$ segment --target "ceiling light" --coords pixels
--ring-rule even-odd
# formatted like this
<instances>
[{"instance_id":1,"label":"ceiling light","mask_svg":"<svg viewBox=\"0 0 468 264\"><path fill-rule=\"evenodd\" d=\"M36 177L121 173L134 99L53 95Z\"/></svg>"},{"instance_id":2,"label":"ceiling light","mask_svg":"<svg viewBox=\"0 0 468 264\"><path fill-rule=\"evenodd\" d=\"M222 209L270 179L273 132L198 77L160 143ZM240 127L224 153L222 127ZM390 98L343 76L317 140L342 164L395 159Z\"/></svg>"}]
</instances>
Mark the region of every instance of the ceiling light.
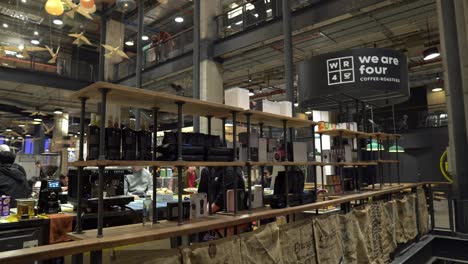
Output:
<instances>
[{"instance_id":1,"label":"ceiling light","mask_svg":"<svg viewBox=\"0 0 468 264\"><path fill-rule=\"evenodd\" d=\"M33 121L32 124L37 125L41 124L41 121Z\"/></svg>"},{"instance_id":2,"label":"ceiling light","mask_svg":"<svg viewBox=\"0 0 468 264\"><path fill-rule=\"evenodd\" d=\"M129 46L133 46L134 44L134 42L129 40L125 42L125 45Z\"/></svg>"},{"instance_id":3,"label":"ceiling light","mask_svg":"<svg viewBox=\"0 0 468 264\"><path fill-rule=\"evenodd\" d=\"M405 151L403 147L398 145L393 145L389 148L388 152L394 153L398 152L400 153L404 153Z\"/></svg>"},{"instance_id":4,"label":"ceiling light","mask_svg":"<svg viewBox=\"0 0 468 264\"><path fill-rule=\"evenodd\" d=\"M63 114L63 110L59 108L54 109L54 112L52 113L59 115Z\"/></svg>"},{"instance_id":5,"label":"ceiling light","mask_svg":"<svg viewBox=\"0 0 468 264\"><path fill-rule=\"evenodd\" d=\"M308 115L312 114L312 111L306 111L305 114Z\"/></svg>"},{"instance_id":6,"label":"ceiling light","mask_svg":"<svg viewBox=\"0 0 468 264\"><path fill-rule=\"evenodd\" d=\"M21 127L25 127L25 125L24 124L20 124L17 126Z\"/></svg>"},{"instance_id":7,"label":"ceiling light","mask_svg":"<svg viewBox=\"0 0 468 264\"><path fill-rule=\"evenodd\" d=\"M31 135L30 134L26 134L25 137L31 137Z\"/></svg>"},{"instance_id":8,"label":"ceiling light","mask_svg":"<svg viewBox=\"0 0 468 264\"><path fill-rule=\"evenodd\" d=\"M225 126L228 127L233 127L233 124L231 123L226 123Z\"/></svg>"},{"instance_id":9,"label":"ceiling light","mask_svg":"<svg viewBox=\"0 0 468 264\"><path fill-rule=\"evenodd\" d=\"M55 25L63 25L63 21L59 19L54 19L53 22Z\"/></svg>"},{"instance_id":10,"label":"ceiling light","mask_svg":"<svg viewBox=\"0 0 468 264\"><path fill-rule=\"evenodd\" d=\"M33 120L37 122L41 122L43 120L40 118L34 118Z\"/></svg>"},{"instance_id":11,"label":"ceiling light","mask_svg":"<svg viewBox=\"0 0 468 264\"><path fill-rule=\"evenodd\" d=\"M434 89L433 87L432 92L438 92L443 91L443 88L437 87L435 88Z\"/></svg>"},{"instance_id":12,"label":"ceiling light","mask_svg":"<svg viewBox=\"0 0 468 264\"><path fill-rule=\"evenodd\" d=\"M233 27L230 25L226 28L231 29Z\"/></svg>"},{"instance_id":13,"label":"ceiling light","mask_svg":"<svg viewBox=\"0 0 468 264\"><path fill-rule=\"evenodd\" d=\"M259 15L256 13L254 15L257 19Z\"/></svg>"},{"instance_id":14,"label":"ceiling light","mask_svg":"<svg viewBox=\"0 0 468 264\"><path fill-rule=\"evenodd\" d=\"M39 45L40 44L39 40L33 39L32 41L31 39L31 43L35 45Z\"/></svg>"},{"instance_id":15,"label":"ceiling light","mask_svg":"<svg viewBox=\"0 0 468 264\"><path fill-rule=\"evenodd\" d=\"M142 39L144 41L146 41L150 38L148 36L144 35L143 34Z\"/></svg>"},{"instance_id":16,"label":"ceiling light","mask_svg":"<svg viewBox=\"0 0 468 264\"><path fill-rule=\"evenodd\" d=\"M45 9L48 14L55 16L59 16L63 14L64 12L64 8L61 0L47 0L46 4L45 5Z\"/></svg>"},{"instance_id":17,"label":"ceiling light","mask_svg":"<svg viewBox=\"0 0 468 264\"><path fill-rule=\"evenodd\" d=\"M6 28L8 28L8 24L4 23L3 22L3 27Z\"/></svg>"},{"instance_id":18,"label":"ceiling light","mask_svg":"<svg viewBox=\"0 0 468 264\"><path fill-rule=\"evenodd\" d=\"M295 102L297 103L294 103L294 106L297 107L299 106L299 103Z\"/></svg>"},{"instance_id":19,"label":"ceiling light","mask_svg":"<svg viewBox=\"0 0 468 264\"><path fill-rule=\"evenodd\" d=\"M7 132L11 132L13 130L10 128L6 128L5 131Z\"/></svg>"},{"instance_id":20,"label":"ceiling light","mask_svg":"<svg viewBox=\"0 0 468 264\"><path fill-rule=\"evenodd\" d=\"M244 22L242 21L238 21L240 22L236 22L235 25L240 25Z\"/></svg>"},{"instance_id":21,"label":"ceiling light","mask_svg":"<svg viewBox=\"0 0 468 264\"><path fill-rule=\"evenodd\" d=\"M440 55L439 51L437 47L431 47L423 51L423 56L424 60L431 60L436 58L440 56Z\"/></svg>"},{"instance_id":22,"label":"ceiling light","mask_svg":"<svg viewBox=\"0 0 468 264\"><path fill-rule=\"evenodd\" d=\"M254 90L249 90L249 96L253 96L256 94L252 91Z\"/></svg>"},{"instance_id":23,"label":"ceiling light","mask_svg":"<svg viewBox=\"0 0 468 264\"><path fill-rule=\"evenodd\" d=\"M177 17L173 20L175 20L175 22L180 23L184 22L184 18L182 17Z\"/></svg>"},{"instance_id":24,"label":"ceiling light","mask_svg":"<svg viewBox=\"0 0 468 264\"><path fill-rule=\"evenodd\" d=\"M23 58L25 57L21 54L16 54L16 57L19 58Z\"/></svg>"},{"instance_id":25,"label":"ceiling light","mask_svg":"<svg viewBox=\"0 0 468 264\"><path fill-rule=\"evenodd\" d=\"M74 134L73 133L69 133L68 135L69 137L73 137Z\"/></svg>"},{"instance_id":26,"label":"ceiling light","mask_svg":"<svg viewBox=\"0 0 468 264\"><path fill-rule=\"evenodd\" d=\"M19 44L18 47L18 49L22 51L23 49L24 51L24 44Z\"/></svg>"},{"instance_id":27,"label":"ceiling light","mask_svg":"<svg viewBox=\"0 0 468 264\"><path fill-rule=\"evenodd\" d=\"M21 0L22 3L26 3L28 1L26 0Z\"/></svg>"},{"instance_id":28,"label":"ceiling light","mask_svg":"<svg viewBox=\"0 0 468 264\"><path fill-rule=\"evenodd\" d=\"M14 140L16 138L13 136L12 135L11 140Z\"/></svg>"},{"instance_id":29,"label":"ceiling light","mask_svg":"<svg viewBox=\"0 0 468 264\"><path fill-rule=\"evenodd\" d=\"M34 35L37 36L39 35L38 31L34 31Z\"/></svg>"}]
</instances>

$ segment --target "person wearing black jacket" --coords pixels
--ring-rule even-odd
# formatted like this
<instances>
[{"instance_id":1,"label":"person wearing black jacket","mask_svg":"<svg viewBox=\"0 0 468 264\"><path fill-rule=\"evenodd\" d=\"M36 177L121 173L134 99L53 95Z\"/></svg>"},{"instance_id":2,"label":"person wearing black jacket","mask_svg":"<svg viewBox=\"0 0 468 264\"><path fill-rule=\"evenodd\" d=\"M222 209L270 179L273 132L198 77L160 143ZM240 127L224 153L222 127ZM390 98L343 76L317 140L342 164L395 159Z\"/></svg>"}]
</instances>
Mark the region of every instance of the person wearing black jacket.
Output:
<instances>
[{"instance_id":1,"label":"person wearing black jacket","mask_svg":"<svg viewBox=\"0 0 468 264\"><path fill-rule=\"evenodd\" d=\"M11 197L11 207L16 207L16 199L25 198L29 198L31 193L31 189L28 183L24 169L19 165L14 163L16 157L15 154L9 151L0 151L0 195L6 195Z\"/></svg>"},{"instance_id":2,"label":"person wearing black jacket","mask_svg":"<svg viewBox=\"0 0 468 264\"><path fill-rule=\"evenodd\" d=\"M237 176L237 190L245 190L245 186L242 169L239 167L224 167L226 168L218 167L214 168L214 180L215 184L214 201L212 205L212 212L216 212L222 210L224 207L224 199L225 195L223 192L223 183L225 187L225 190L234 189L234 180Z\"/></svg>"}]
</instances>

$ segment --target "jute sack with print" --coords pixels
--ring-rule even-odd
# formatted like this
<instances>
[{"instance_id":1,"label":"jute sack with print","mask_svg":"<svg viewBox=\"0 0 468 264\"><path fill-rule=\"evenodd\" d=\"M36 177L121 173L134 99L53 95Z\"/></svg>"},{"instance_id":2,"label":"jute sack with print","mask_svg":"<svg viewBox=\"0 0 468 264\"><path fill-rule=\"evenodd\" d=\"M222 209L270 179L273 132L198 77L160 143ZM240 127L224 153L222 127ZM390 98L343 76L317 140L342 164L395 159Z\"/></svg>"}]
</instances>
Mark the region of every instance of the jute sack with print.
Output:
<instances>
[{"instance_id":1,"label":"jute sack with print","mask_svg":"<svg viewBox=\"0 0 468 264\"><path fill-rule=\"evenodd\" d=\"M353 213L349 213L344 215L339 215L339 219L341 236L341 241L343 252L343 263L361 264L367 264L371 262L364 238L363 234L356 219L355 215Z\"/></svg>"},{"instance_id":2,"label":"jute sack with print","mask_svg":"<svg viewBox=\"0 0 468 264\"><path fill-rule=\"evenodd\" d=\"M426 195L424 189L418 186L417 191L417 201L418 205L419 221L419 232L422 236L428 232L429 226L428 224L429 216L427 204Z\"/></svg>"},{"instance_id":3,"label":"jute sack with print","mask_svg":"<svg viewBox=\"0 0 468 264\"><path fill-rule=\"evenodd\" d=\"M391 238L391 243L389 247L388 248L388 253L391 253L396 249L397 245L397 226L398 218L397 205L396 201L393 200L388 202L384 203L384 213L386 214L387 220L386 219L387 226L387 230L388 234Z\"/></svg>"},{"instance_id":4,"label":"jute sack with print","mask_svg":"<svg viewBox=\"0 0 468 264\"><path fill-rule=\"evenodd\" d=\"M313 229L311 220L307 219L308 220L299 221L295 223L283 225L279 227L280 231L280 245L281 245L283 264L315 264L316 260L315 243Z\"/></svg>"},{"instance_id":5,"label":"jute sack with print","mask_svg":"<svg viewBox=\"0 0 468 264\"><path fill-rule=\"evenodd\" d=\"M395 222L396 218L395 217L397 213L396 211L396 207L390 211L387 207L387 203L381 203L382 211L383 234L383 243L382 245L383 253L387 262L390 262L390 257L397 247L395 227Z\"/></svg>"},{"instance_id":6,"label":"jute sack with print","mask_svg":"<svg viewBox=\"0 0 468 264\"><path fill-rule=\"evenodd\" d=\"M279 236L279 229L276 223L274 222L264 226L253 232L245 233L240 235L240 243L241 251L242 263L247 264L257 264L261 263L266 264L282 264L282 254L280 241Z\"/></svg>"},{"instance_id":7,"label":"jute sack with print","mask_svg":"<svg viewBox=\"0 0 468 264\"><path fill-rule=\"evenodd\" d=\"M115 254L108 263L115 264L126 264L130 263L147 264L158 264L162 263L167 264L182 264L182 259L181 254L179 249L170 249L166 250L117 250L113 253Z\"/></svg>"},{"instance_id":8,"label":"jute sack with print","mask_svg":"<svg viewBox=\"0 0 468 264\"><path fill-rule=\"evenodd\" d=\"M370 261L369 263L377 263L376 260L376 255L374 251L373 241L372 224L370 216L370 206L363 206L365 207L357 208L353 209L352 213L354 214L360 229L363 235L364 240Z\"/></svg>"},{"instance_id":9,"label":"jute sack with print","mask_svg":"<svg viewBox=\"0 0 468 264\"><path fill-rule=\"evenodd\" d=\"M416 237L418 233L416 219L415 201L416 199L415 195L408 195L402 199L398 199L397 202L398 221L397 225L399 225L398 230L402 230L400 234L397 234L397 238L399 243L405 243L412 239Z\"/></svg>"},{"instance_id":10,"label":"jute sack with print","mask_svg":"<svg viewBox=\"0 0 468 264\"><path fill-rule=\"evenodd\" d=\"M389 219L387 216L383 203L379 202L370 205L370 217L372 228L371 227L373 250L374 256L376 263L388 263L390 260L390 254L395 248L394 239L392 235L393 231L390 226Z\"/></svg>"},{"instance_id":11,"label":"jute sack with print","mask_svg":"<svg viewBox=\"0 0 468 264\"><path fill-rule=\"evenodd\" d=\"M323 217L318 217L313 219L313 225L316 243L316 253L318 258L318 262L326 264L329 263L341 263L343 255L343 250L341 244L341 237L339 223L338 219L338 215L334 214Z\"/></svg>"},{"instance_id":12,"label":"jute sack with print","mask_svg":"<svg viewBox=\"0 0 468 264\"><path fill-rule=\"evenodd\" d=\"M242 264L241 258L240 241L239 236L235 236L224 239L216 240L197 244L193 244L192 246L184 248L182 252L184 264Z\"/></svg>"}]
</instances>

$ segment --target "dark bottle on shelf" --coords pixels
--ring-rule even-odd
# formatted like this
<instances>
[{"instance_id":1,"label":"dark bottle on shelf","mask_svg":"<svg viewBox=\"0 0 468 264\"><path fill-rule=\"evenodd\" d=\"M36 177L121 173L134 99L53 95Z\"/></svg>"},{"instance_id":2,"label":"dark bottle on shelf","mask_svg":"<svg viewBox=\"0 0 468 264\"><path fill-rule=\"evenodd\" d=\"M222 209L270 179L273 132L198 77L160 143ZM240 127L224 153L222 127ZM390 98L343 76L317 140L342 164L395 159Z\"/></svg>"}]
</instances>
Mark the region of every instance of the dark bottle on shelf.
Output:
<instances>
[{"instance_id":1,"label":"dark bottle on shelf","mask_svg":"<svg viewBox=\"0 0 468 264\"><path fill-rule=\"evenodd\" d=\"M108 127L106 127L105 132L106 137L105 138L106 159L111 160L120 160L121 158L121 135L122 137L121 131L116 122L114 124L112 121L112 116L108 121Z\"/></svg>"},{"instance_id":2,"label":"dark bottle on shelf","mask_svg":"<svg viewBox=\"0 0 468 264\"><path fill-rule=\"evenodd\" d=\"M87 148L88 146L87 155L87 160L94 160L98 159L99 155L99 143L100 129L98 125L98 119L94 113L92 113L91 116L91 121L88 127L87 140Z\"/></svg>"},{"instance_id":3,"label":"dark bottle on shelf","mask_svg":"<svg viewBox=\"0 0 468 264\"><path fill-rule=\"evenodd\" d=\"M138 143L137 141L138 151L138 160L152 160L152 133L146 129L146 125L144 124L143 123L141 128L137 133L137 137Z\"/></svg>"},{"instance_id":4,"label":"dark bottle on shelf","mask_svg":"<svg viewBox=\"0 0 468 264\"><path fill-rule=\"evenodd\" d=\"M130 120L128 120L126 125L125 126L122 130L122 159L125 160L136 160L137 158L137 131L134 130L134 126L132 125Z\"/></svg>"}]
</instances>

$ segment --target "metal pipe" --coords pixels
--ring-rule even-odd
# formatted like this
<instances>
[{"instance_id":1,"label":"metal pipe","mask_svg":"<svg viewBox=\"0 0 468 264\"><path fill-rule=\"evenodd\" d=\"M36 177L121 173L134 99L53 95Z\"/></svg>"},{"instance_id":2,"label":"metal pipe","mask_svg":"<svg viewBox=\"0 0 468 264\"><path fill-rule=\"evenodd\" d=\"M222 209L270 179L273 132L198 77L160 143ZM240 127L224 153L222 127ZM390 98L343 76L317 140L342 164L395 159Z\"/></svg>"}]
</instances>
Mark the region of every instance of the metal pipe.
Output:
<instances>
[{"instance_id":1,"label":"metal pipe","mask_svg":"<svg viewBox=\"0 0 468 264\"><path fill-rule=\"evenodd\" d=\"M83 183L82 178L83 167L78 167L77 176L77 195L78 199L77 204L77 213L75 233L79 234L83 233L82 226L82 187ZM84 158L84 145L85 123L85 114L86 100L89 98L80 97L81 104L80 119L80 134L79 151L79 155L78 160L83 162Z\"/></svg>"},{"instance_id":2,"label":"metal pipe","mask_svg":"<svg viewBox=\"0 0 468 264\"><path fill-rule=\"evenodd\" d=\"M212 117L214 116L207 116L206 119L207 117L208 129L208 135L211 135L212 133Z\"/></svg>"},{"instance_id":3,"label":"metal pipe","mask_svg":"<svg viewBox=\"0 0 468 264\"><path fill-rule=\"evenodd\" d=\"M104 206L103 196L104 182L104 167L100 165L99 169L98 188L98 210L97 229L98 229L97 233L97 237L103 237L103 228ZM105 160L105 121L106 113L107 97L108 89L100 89L101 95L101 116L100 133L99 156L99 160Z\"/></svg>"},{"instance_id":4,"label":"metal pipe","mask_svg":"<svg viewBox=\"0 0 468 264\"><path fill-rule=\"evenodd\" d=\"M283 140L285 156L285 160L286 162L289 161L288 158L288 149L287 130L287 120L283 120ZM286 165L285 168L285 179L286 199L286 205L288 208L289 204L289 181L288 176L289 166ZM283 9L284 7L284 0L283 1Z\"/></svg>"},{"instance_id":5,"label":"metal pipe","mask_svg":"<svg viewBox=\"0 0 468 264\"><path fill-rule=\"evenodd\" d=\"M105 50L104 48L101 44L99 47L99 68L98 75L99 73L98 80L101 81L105 81L105 59L104 54L105 56ZM106 43L107 22L107 15L101 15L100 34L100 43Z\"/></svg>"},{"instance_id":6,"label":"metal pipe","mask_svg":"<svg viewBox=\"0 0 468 264\"><path fill-rule=\"evenodd\" d=\"M182 109L184 102L176 102L176 103L178 107L178 115L177 134L177 151L178 149L177 155L177 159L178 161L182 161L183 160L182 153L182 134L183 116Z\"/></svg>"},{"instance_id":7,"label":"metal pipe","mask_svg":"<svg viewBox=\"0 0 468 264\"><path fill-rule=\"evenodd\" d=\"M138 1L138 15L137 36L137 45L136 66L136 87L138 88L142 88L142 82L143 50L143 40L142 40L144 29L144 5L145 1Z\"/></svg>"},{"instance_id":8,"label":"metal pipe","mask_svg":"<svg viewBox=\"0 0 468 264\"><path fill-rule=\"evenodd\" d=\"M233 132L233 156L234 154L233 160L237 162L237 116L237 112L232 112ZM234 173L233 177L234 177L233 181L234 201L234 215L236 215L238 210L237 205L237 195L238 183L236 167L234 167ZM224 201L227 201L227 197L225 197ZM227 175L223 175L224 178Z\"/></svg>"},{"instance_id":9,"label":"metal pipe","mask_svg":"<svg viewBox=\"0 0 468 264\"><path fill-rule=\"evenodd\" d=\"M101 108L100 115L101 113L100 127L99 148L99 158L97 159L104 160L105 160L105 131L106 111L106 106L107 94L110 90L102 88L104 89L100 89L101 95Z\"/></svg>"},{"instance_id":10,"label":"metal pipe","mask_svg":"<svg viewBox=\"0 0 468 264\"><path fill-rule=\"evenodd\" d=\"M225 147L227 146L226 137L226 118L222 118L222 140Z\"/></svg>"},{"instance_id":11,"label":"metal pipe","mask_svg":"<svg viewBox=\"0 0 468 264\"><path fill-rule=\"evenodd\" d=\"M182 198L182 187L183 189L182 180L182 173L183 167L181 166L176 167L178 168L178 225L182 225L183 221L183 215Z\"/></svg>"},{"instance_id":12,"label":"metal pipe","mask_svg":"<svg viewBox=\"0 0 468 264\"><path fill-rule=\"evenodd\" d=\"M291 24L291 15L289 3L289 0L282 0L282 24L284 39L283 38L285 69L285 75L287 95L288 100L291 102L292 112L294 114L294 101L295 103L294 95L294 91L293 68L293 49Z\"/></svg>"},{"instance_id":13,"label":"metal pipe","mask_svg":"<svg viewBox=\"0 0 468 264\"><path fill-rule=\"evenodd\" d=\"M201 9L200 4L201 6L201 0L193 0L193 60L193 74L192 78L193 82L192 81L193 91L193 98L197 99L201 99L200 86L200 37L201 32L200 31ZM200 132L200 118L194 118L193 120L194 132Z\"/></svg>"},{"instance_id":14,"label":"metal pipe","mask_svg":"<svg viewBox=\"0 0 468 264\"><path fill-rule=\"evenodd\" d=\"M153 213L153 223L158 223L158 219L157 200L157 183L158 173L155 165L153 172ZM153 147L152 160L155 161L157 157L156 156L157 140L158 122L158 118L159 108L153 108Z\"/></svg>"},{"instance_id":15,"label":"metal pipe","mask_svg":"<svg viewBox=\"0 0 468 264\"><path fill-rule=\"evenodd\" d=\"M248 210L250 214L252 210L252 202L251 189L252 185L251 178L251 169L252 169L250 164L251 158L251 144L250 140L251 130L251 114L245 114L246 118L247 134L247 160L248 164L247 167L248 171L247 173L248 177L247 182L248 180Z\"/></svg>"}]
</instances>

